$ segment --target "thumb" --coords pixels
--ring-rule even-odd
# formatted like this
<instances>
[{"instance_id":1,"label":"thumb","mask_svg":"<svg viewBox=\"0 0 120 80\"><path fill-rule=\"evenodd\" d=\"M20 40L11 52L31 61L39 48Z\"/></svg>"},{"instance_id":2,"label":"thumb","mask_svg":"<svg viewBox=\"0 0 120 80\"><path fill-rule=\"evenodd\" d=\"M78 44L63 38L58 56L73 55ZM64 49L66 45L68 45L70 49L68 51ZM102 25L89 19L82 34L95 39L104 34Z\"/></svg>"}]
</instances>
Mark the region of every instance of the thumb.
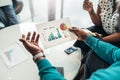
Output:
<instances>
[{"instance_id":1,"label":"thumb","mask_svg":"<svg viewBox=\"0 0 120 80\"><path fill-rule=\"evenodd\" d=\"M72 32L78 31L77 30L79 29L75 27L72 27L68 29Z\"/></svg>"},{"instance_id":2,"label":"thumb","mask_svg":"<svg viewBox=\"0 0 120 80\"><path fill-rule=\"evenodd\" d=\"M21 41L19 42L26 43L26 40L21 38L21 39L18 40Z\"/></svg>"}]
</instances>

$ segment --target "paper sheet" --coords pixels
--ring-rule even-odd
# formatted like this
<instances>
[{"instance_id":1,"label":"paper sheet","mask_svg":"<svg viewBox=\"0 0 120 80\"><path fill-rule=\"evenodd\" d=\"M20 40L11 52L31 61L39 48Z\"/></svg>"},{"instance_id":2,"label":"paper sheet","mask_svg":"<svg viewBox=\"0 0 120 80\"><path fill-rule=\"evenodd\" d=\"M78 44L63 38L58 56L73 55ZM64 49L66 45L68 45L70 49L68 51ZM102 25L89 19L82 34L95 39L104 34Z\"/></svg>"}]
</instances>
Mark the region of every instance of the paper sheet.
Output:
<instances>
[{"instance_id":1,"label":"paper sheet","mask_svg":"<svg viewBox=\"0 0 120 80\"><path fill-rule=\"evenodd\" d=\"M44 23L40 24L42 23L36 25L37 30L40 35L41 42L42 42L45 49L58 45L59 45L66 42L76 39L75 35L68 30L69 27L71 27L71 24L69 19L68 18L64 18L64 19L53 21Z\"/></svg>"},{"instance_id":2,"label":"paper sheet","mask_svg":"<svg viewBox=\"0 0 120 80\"><path fill-rule=\"evenodd\" d=\"M0 52L0 56L5 63L8 67L9 68L14 66L22 62L28 58L28 56L27 55L21 47L22 46L19 46L17 42L16 42L12 44L5 49Z\"/></svg>"}]
</instances>

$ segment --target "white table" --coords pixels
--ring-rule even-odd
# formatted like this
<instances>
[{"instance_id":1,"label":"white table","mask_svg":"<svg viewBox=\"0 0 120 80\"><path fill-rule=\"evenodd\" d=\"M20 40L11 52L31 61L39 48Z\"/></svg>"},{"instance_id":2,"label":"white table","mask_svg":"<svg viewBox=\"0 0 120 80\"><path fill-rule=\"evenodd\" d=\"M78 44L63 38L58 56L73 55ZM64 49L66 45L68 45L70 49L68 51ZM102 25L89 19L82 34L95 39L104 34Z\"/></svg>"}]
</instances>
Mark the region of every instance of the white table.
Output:
<instances>
[{"instance_id":1,"label":"white table","mask_svg":"<svg viewBox=\"0 0 120 80\"><path fill-rule=\"evenodd\" d=\"M54 66L59 67L64 67L64 77L68 80L72 80L73 78L76 74L78 70L80 65L81 51L79 50L69 55L68 56L65 52L64 54L64 49L65 49L71 46L72 44L73 46L74 41L70 41L72 42L68 42L58 46L50 48L50 49L45 50L45 53L47 58ZM39 80L38 71L36 64L32 61L32 59L31 55L27 52L25 53L27 54L29 58L23 62L11 68L7 68L7 67L4 63L2 59L0 57L0 80ZM22 33L26 34L29 31L36 31L35 24L36 23L26 23L18 25L17 25L6 28L7 29L0 30L0 38L1 36L0 45L0 50L1 50L7 47L7 46L20 38L21 34Z\"/></svg>"},{"instance_id":2,"label":"white table","mask_svg":"<svg viewBox=\"0 0 120 80\"><path fill-rule=\"evenodd\" d=\"M80 61L81 55L80 56L81 51L79 50L69 55L64 52L65 48L66 50L67 48L72 46L74 42L75 41L70 41L72 42L68 42L64 44L58 45L60 46L56 46L52 48L51 47L48 51L48 54L46 54L47 57L52 64L57 67L64 67L64 77L68 80L73 80L73 79L75 76L78 70L80 65Z\"/></svg>"}]
</instances>

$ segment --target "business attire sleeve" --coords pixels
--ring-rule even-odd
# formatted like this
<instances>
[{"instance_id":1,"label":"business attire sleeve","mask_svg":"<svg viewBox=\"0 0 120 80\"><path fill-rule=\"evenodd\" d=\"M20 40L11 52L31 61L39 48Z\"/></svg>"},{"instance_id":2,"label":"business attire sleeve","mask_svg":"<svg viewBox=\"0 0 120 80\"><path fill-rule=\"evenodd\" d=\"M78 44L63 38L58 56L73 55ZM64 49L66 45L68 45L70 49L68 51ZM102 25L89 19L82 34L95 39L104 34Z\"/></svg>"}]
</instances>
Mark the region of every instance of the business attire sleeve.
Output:
<instances>
[{"instance_id":1,"label":"business attire sleeve","mask_svg":"<svg viewBox=\"0 0 120 80\"><path fill-rule=\"evenodd\" d=\"M43 59L38 61L37 60L37 64L39 71L39 75L41 79L39 80L65 80L63 76L57 71L55 67L53 67L47 59Z\"/></svg>"},{"instance_id":2,"label":"business attire sleeve","mask_svg":"<svg viewBox=\"0 0 120 80\"><path fill-rule=\"evenodd\" d=\"M102 41L96 38L91 36L92 35L89 35L86 40L87 41L85 41L87 45L93 49L95 51L97 55L110 64L114 63L115 62L120 60L120 49L119 48L112 45L108 43Z\"/></svg>"},{"instance_id":3,"label":"business attire sleeve","mask_svg":"<svg viewBox=\"0 0 120 80\"><path fill-rule=\"evenodd\" d=\"M89 35L86 40L87 41L85 41L87 45L91 47L96 53L97 55L107 62L111 64L111 66L105 69L100 69L93 73L89 79L86 80L120 80L120 50L119 48L112 45L108 43L104 42Z\"/></svg>"}]
</instances>

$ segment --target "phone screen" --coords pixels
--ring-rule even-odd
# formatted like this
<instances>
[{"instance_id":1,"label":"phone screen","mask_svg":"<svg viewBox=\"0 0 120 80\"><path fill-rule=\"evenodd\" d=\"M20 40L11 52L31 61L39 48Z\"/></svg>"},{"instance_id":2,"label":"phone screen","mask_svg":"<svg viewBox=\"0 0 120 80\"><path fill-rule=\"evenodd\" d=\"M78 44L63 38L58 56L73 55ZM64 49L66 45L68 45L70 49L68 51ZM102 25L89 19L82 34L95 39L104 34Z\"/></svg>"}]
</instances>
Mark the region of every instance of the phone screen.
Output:
<instances>
[{"instance_id":1,"label":"phone screen","mask_svg":"<svg viewBox=\"0 0 120 80\"><path fill-rule=\"evenodd\" d=\"M70 54L78 50L79 49L73 46L71 47L70 47L64 50L65 53Z\"/></svg>"}]
</instances>

